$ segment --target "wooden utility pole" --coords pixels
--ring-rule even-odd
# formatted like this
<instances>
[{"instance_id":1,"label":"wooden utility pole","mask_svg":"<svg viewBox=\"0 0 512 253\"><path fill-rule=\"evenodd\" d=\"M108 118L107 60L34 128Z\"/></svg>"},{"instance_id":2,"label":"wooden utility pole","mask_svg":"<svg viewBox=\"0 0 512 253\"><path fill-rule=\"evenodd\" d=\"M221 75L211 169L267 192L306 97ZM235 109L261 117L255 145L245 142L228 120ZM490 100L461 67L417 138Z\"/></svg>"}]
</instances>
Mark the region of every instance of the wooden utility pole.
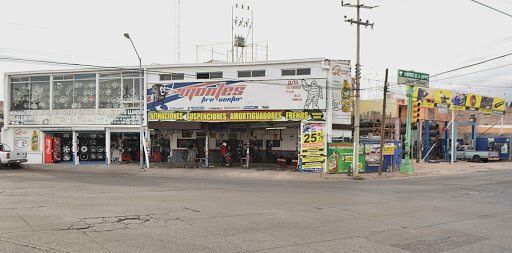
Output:
<instances>
[{"instance_id":1,"label":"wooden utility pole","mask_svg":"<svg viewBox=\"0 0 512 253\"><path fill-rule=\"evenodd\" d=\"M383 148L385 133L386 122L385 119L386 111L387 91L387 89L388 69L386 69L385 76L384 88L383 99L383 105L381 121L381 129L380 148L379 165L378 172L378 176L382 176L383 158Z\"/></svg>"}]
</instances>

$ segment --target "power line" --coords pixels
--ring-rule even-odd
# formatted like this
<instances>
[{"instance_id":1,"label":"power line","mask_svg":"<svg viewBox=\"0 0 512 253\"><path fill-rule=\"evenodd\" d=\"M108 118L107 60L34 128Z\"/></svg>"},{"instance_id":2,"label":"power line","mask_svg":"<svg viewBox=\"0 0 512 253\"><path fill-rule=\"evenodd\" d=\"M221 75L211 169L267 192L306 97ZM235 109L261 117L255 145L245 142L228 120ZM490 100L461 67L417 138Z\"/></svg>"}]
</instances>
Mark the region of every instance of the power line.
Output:
<instances>
[{"instance_id":1,"label":"power line","mask_svg":"<svg viewBox=\"0 0 512 253\"><path fill-rule=\"evenodd\" d=\"M474 0L469 0L479 4L491 9L506 15L512 17L512 15L509 14L504 12L492 7L479 2Z\"/></svg>"},{"instance_id":2,"label":"power line","mask_svg":"<svg viewBox=\"0 0 512 253\"><path fill-rule=\"evenodd\" d=\"M506 57L512 55L512 53L510 53L496 57L483 61L476 63L468 65L454 69L443 72L431 76L429 77L433 77L441 75L452 72L463 69L474 66L478 65L495 60Z\"/></svg>"}]
</instances>

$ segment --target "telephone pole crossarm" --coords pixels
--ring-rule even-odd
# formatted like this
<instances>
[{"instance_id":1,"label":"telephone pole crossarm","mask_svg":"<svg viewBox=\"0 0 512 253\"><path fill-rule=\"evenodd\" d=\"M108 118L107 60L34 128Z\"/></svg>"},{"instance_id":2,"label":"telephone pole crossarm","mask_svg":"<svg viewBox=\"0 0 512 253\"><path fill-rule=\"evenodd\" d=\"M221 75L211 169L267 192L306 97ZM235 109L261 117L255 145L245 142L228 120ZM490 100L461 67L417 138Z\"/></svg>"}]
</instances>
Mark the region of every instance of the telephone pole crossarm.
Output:
<instances>
[{"instance_id":1,"label":"telephone pole crossarm","mask_svg":"<svg viewBox=\"0 0 512 253\"><path fill-rule=\"evenodd\" d=\"M357 19L347 19L345 15L345 21L351 24L357 24L357 37L356 60L356 81L355 90L354 113L354 123L353 142L354 140L353 148L354 146L353 154L352 169L354 178L358 176L359 163L358 159L359 155L360 119L359 111L360 103L359 105L360 95L360 80L361 76L360 67L360 25L364 25L366 27L371 26L373 30L373 23L370 23L367 19L364 23L360 18L360 8L368 9L372 9L378 6L367 6L360 4L360 0L357 0L357 5L347 4L341 1L341 7L353 7L357 9Z\"/></svg>"}]
</instances>

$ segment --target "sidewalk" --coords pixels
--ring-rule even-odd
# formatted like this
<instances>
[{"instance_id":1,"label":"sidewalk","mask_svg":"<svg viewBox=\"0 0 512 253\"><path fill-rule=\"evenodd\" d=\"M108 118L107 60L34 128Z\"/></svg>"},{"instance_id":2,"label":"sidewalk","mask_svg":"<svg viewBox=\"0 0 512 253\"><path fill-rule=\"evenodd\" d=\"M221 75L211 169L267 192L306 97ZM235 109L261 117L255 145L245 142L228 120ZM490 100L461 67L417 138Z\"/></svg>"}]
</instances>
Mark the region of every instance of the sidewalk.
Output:
<instances>
[{"instance_id":1,"label":"sidewalk","mask_svg":"<svg viewBox=\"0 0 512 253\"><path fill-rule=\"evenodd\" d=\"M140 173L140 175L155 176L190 177L208 178L215 177L227 177L250 178L273 179L300 180L353 180L353 178L343 174L314 173L291 171L296 168L291 166L283 167L272 164L255 164L250 169L246 169L234 166L229 168L221 167L215 167L207 169L191 168L192 166L177 168L170 168L169 164L161 163L151 163L149 169L143 170L139 170L139 163L111 164L113 165L95 164L84 165L60 164L25 164L22 169L47 170L58 170L72 173L77 172L99 173L110 174L129 174ZM402 174L398 171L392 172L383 172L381 178L375 173L361 173L358 175L366 180L396 179L408 177L429 176L439 176L472 172L512 169L512 163L508 162L499 162L477 163L460 161L453 164L447 163L413 163L415 175L406 175ZM10 169L5 167L3 170Z\"/></svg>"}]
</instances>

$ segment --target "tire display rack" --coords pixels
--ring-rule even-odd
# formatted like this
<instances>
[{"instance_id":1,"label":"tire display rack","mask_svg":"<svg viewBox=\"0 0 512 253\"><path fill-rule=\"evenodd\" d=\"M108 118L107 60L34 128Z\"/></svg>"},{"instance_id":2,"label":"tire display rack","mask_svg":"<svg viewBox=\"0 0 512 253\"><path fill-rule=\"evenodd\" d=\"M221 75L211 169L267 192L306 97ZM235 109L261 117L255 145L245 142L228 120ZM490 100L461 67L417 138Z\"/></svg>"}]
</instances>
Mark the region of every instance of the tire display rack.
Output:
<instances>
[{"instance_id":1,"label":"tire display rack","mask_svg":"<svg viewBox=\"0 0 512 253\"><path fill-rule=\"evenodd\" d=\"M59 145L55 145L53 150L54 156L54 162L72 162L73 160L72 145L72 138L71 133L57 133L53 135L54 138L58 138L59 142Z\"/></svg>"},{"instance_id":2,"label":"tire display rack","mask_svg":"<svg viewBox=\"0 0 512 253\"><path fill-rule=\"evenodd\" d=\"M86 134L80 133L78 137L78 150L77 154L80 161L105 161L105 136L102 134L96 134L92 133L90 134Z\"/></svg>"}]
</instances>

